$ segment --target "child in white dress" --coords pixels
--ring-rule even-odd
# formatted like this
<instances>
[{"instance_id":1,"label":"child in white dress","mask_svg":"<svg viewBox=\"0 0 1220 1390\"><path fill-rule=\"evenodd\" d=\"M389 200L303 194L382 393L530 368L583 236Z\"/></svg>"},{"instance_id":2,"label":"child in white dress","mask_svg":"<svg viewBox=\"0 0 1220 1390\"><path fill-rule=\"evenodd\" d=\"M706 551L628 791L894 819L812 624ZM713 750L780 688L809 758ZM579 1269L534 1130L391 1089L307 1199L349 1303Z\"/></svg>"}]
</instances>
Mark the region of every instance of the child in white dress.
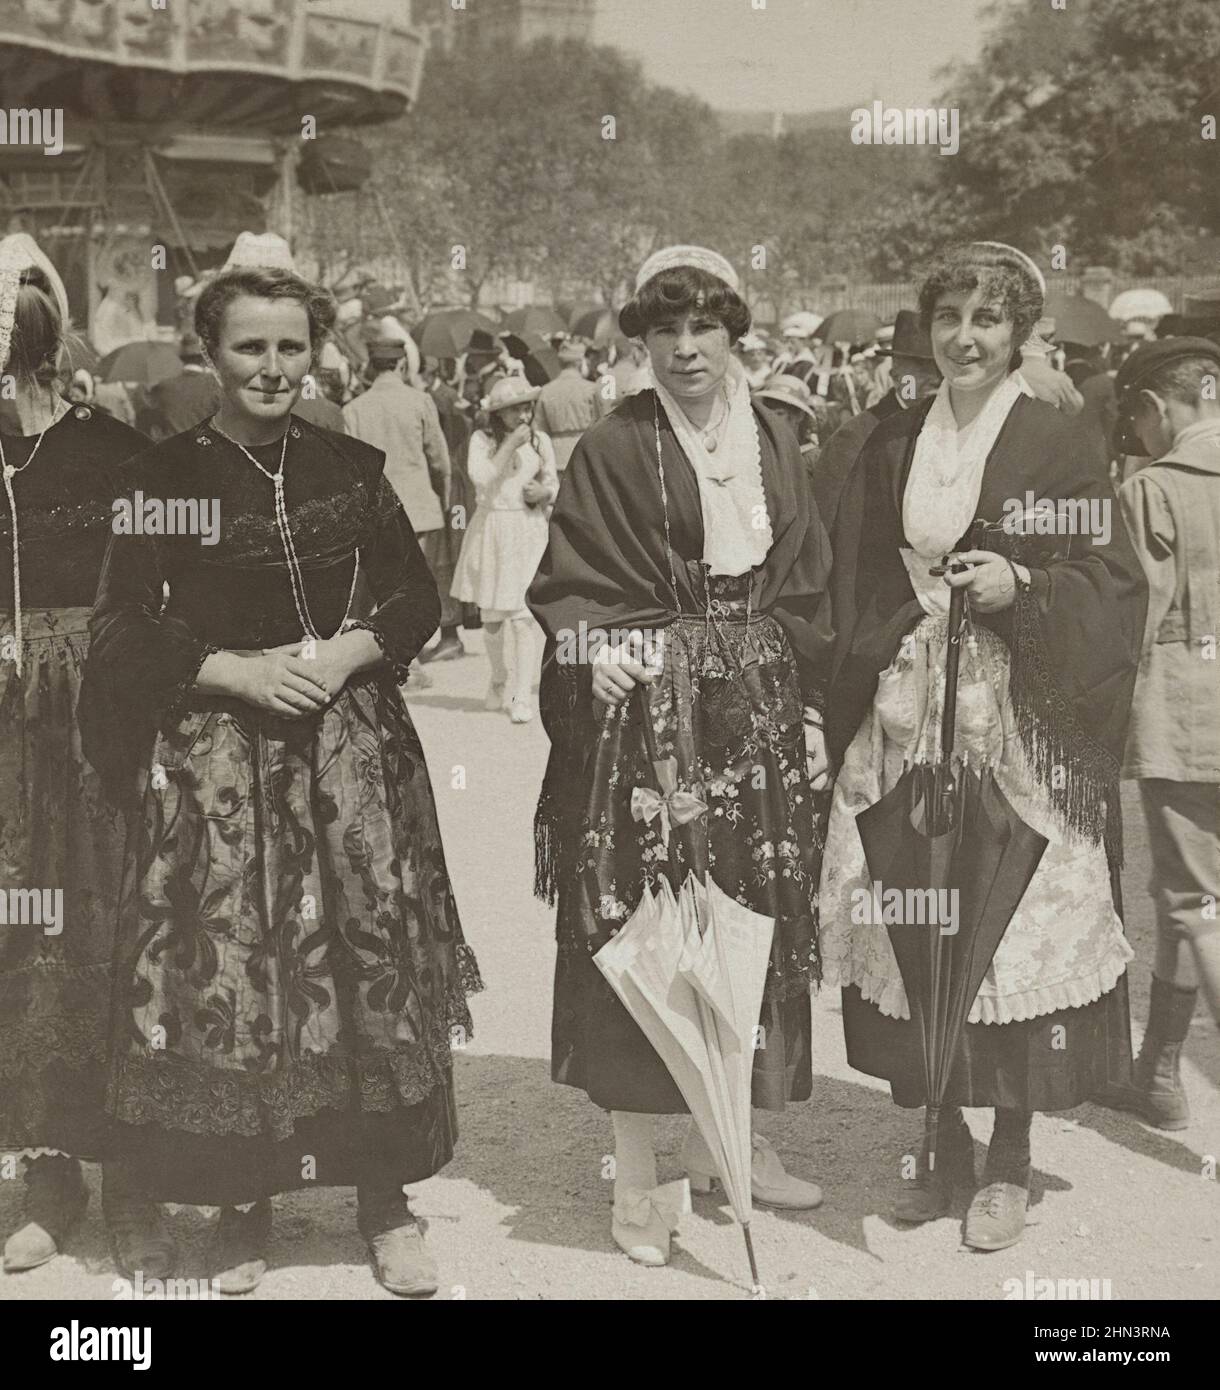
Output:
<instances>
[{"instance_id":1,"label":"child in white dress","mask_svg":"<svg viewBox=\"0 0 1220 1390\"><path fill-rule=\"evenodd\" d=\"M537 625L526 607L525 595L547 545L549 507L558 493L558 476L551 439L532 428L534 404L540 392L520 377L509 377L496 382L484 403L490 426L471 435L466 468L478 499L474 516L463 542L451 592L456 599L479 606L492 675L484 704L487 710L507 709L514 724L529 722L533 713L532 687L540 656Z\"/></svg>"}]
</instances>

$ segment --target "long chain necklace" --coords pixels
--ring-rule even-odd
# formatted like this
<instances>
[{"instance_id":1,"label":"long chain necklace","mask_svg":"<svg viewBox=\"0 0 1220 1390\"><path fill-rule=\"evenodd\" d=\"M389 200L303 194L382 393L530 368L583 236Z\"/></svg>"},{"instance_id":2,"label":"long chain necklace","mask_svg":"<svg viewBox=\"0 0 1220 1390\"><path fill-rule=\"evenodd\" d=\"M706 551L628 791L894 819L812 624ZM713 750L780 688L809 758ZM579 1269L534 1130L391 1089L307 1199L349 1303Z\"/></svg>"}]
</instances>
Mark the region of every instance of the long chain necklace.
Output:
<instances>
[{"instance_id":1,"label":"long chain necklace","mask_svg":"<svg viewBox=\"0 0 1220 1390\"><path fill-rule=\"evenodd\" d=\"M289 430L285 430L278 467L274 473L265 468L245 446L225 433L213 422L213 428L238 448L263 476L272 482L274 490L274 503L277 526L285 556L296 611L306 637L319 641L324 640L316 629L307 605L303 576L291 532L284 493L284 469ZM351 583L345 612L333 636L341 632L350 614L360 566L360 553L357 547Z\"/></svg>"},{"instance_id":2,"label":"long chain necklace","mask_svg":"<svg viewBox=\"0 0 1220 1390\"><path fill-rule=\"evenodd\" d=\"M27 459L22 465L16 466L8 464L0 437L0 468L11 516L12 530L12 572L14 597L15 663L18 675L22 674L23 626L20 571L18 513L12 482L13 476L29 467L37 454L50 425L39 434Z\"/></svg>"}]
</instances>

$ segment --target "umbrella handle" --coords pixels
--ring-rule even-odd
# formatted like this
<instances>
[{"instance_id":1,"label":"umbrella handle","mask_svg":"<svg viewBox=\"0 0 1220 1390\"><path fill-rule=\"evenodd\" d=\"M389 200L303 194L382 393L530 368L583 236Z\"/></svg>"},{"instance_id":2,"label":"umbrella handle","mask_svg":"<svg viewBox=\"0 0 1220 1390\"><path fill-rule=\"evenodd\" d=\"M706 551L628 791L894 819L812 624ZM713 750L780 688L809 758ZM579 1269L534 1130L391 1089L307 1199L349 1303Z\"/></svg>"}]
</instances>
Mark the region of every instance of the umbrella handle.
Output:
<instances>
[{"instance_id":1,"label":"umbrella handle","mask_svg":"<svg viewBox=\"0 0 1220 1390\"><path fill-rule=\"evenodd\" d=\"M941 758L947 765L951 760L954 747L957 698L961 643L965 628L966 596L964 588L959 586L952 589L950 601L948 624L948 642L946 658L946 680L943 704L941 736Z\"/></svg>"},{"instance_id":2,"label":"umbrella handle","mask_svg":"<svg viewBox=\"0 0 1220 1390\"><path fill-rule=\"evenodd\" d=\"M652 722L647 686L641 683L636 685L634 693L642 726L646 753L651 765L660 761L654 728ZM663 793L658 780L655 789Z\"/></svg>"}]
</instances>

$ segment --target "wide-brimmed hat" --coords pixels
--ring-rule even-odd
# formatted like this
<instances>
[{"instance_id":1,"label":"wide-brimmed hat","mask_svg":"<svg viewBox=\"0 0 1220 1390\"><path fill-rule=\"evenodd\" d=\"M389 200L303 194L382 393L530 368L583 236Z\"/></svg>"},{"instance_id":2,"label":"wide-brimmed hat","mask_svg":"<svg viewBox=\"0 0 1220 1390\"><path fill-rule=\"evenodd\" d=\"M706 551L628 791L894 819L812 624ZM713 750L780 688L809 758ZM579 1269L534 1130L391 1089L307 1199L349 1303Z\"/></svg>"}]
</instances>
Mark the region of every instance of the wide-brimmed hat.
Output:
<instances>
[{"instance_id":1,"label":"wide-brimmed hat","mask_svg":"<svg viewBox=\"0 0 1220 1390\"><path fill-rule=\"evenodd\" d=\"M783 373L778 373L767 380L764 385L753 393L756 399L768 399L792 406L800 410L816 421L817 416L813 406L813 393L805 381L796 376Z\"/></svg>"},{"instance_id":2,"label":"wide-brimmed hat","mask_svg":"<svg viewBox=\"0 0 1220 1390\"><path fill-rule=\"evenodd\" d=\"M273 233L254 233L244 230L238 237L222 269L222 273L239 268L255 268L278 269L295 273L296 269L288 242L280 235Z\"/></svg>"},{"instance_id":3,"label":"wide-brimmed hat","mask_svg":"<svg viewBox=\"0 0 1220 1390\"><path fill-rule=\"evenodd\" d=\"M509 375L496 382L482 402L482 408L489 413L494 413L516 405L536 401L541 393L541 387L532 387L523 376Z\"/></svg>"}]
</instances>

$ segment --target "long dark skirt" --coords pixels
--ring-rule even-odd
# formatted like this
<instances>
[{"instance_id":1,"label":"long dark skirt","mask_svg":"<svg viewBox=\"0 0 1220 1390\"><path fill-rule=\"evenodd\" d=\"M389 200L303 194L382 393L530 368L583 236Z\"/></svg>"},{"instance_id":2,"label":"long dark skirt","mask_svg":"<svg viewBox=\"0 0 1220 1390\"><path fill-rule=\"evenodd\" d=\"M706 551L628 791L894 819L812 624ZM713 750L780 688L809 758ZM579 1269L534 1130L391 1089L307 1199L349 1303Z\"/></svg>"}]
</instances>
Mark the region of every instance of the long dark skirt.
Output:
<instances>
[{"instance_id":1,"label":"long dark skirt","mask_svg":"<svg viewBox=\"0 0 1220 1390\"><path fill-rule=\"evenodd\" d=\"M771 1110L808 1097L812 1087L810 989L817 978L816 901L822 839L806 772L802 701L793 657L780 625L769 616L744 622L737 612L717 625L685 616L665 630L665 674L648 690L659 755L676 757L678 786L701 791L708 813L676 831L683 879L688 867L711 874L718 886L741 904L777 920L753 1077L753 1104ZM624 924L641 899L644 884L669 871L657 822L646 826L631 817L632 788L654 784L631 701L605 715L582 772L584 815L572 833L580 834L577 877L560 885L552 1040L552 1075L556 1081L582 1088L599 1107L644 1113L683 1113L687 1105L659 1057L602 977L591 956Z\"/></svg>"},{"instance_id":2,"label":"long dark skirt","mask_svg":"<svg viewBox=\"0 0 1220 1390\"><path fill-rule=\"evenodd\" d=\"M142 810L129 842L115 968L115 1043L109 1101L116 1123L115 1149L139 1170L152 1197L204 1204L244 1202L288 1188L423 1179L449 1161L456 1135L450 1052L473 1032L465 995L480 986L476 963L464 941L447 873L424 755L400 695L388 677L350 684L322 717L291 722L261 715L236 702L214 701L189 713L155 748Z\"/></svg>"},{"instance_id":3,"label":"long dark skirt","mask_svg":"<svg viewBox=\"0 0 1220 1390\"><path fill-rule=\"evenodd\" d=\"M1126 975L1111 990L1090 1005L1059 1010L1028 1021L999 1024L967 1023L946 1098L947 1104L971 1107L998 1107L1037 1111L1058 1111L1073 1108L1109 1084L1129 1079L1131 1056ZM912 1108L927 1104L918 1031L912 1021L885 1016L852 985L842 990L843 1020L849 1065L854 1069L890 1081L893 1100L901 1107Z\"/></svg>"},{"instance_id":4,"label":"long dark skirt","mask_svg":"<svg viewBox=\"0 0 1220 1390\"><path fill-rule=\"evenodd\" d=\"M92 1160L102 1157L108 996L124 832L120 816L106 804L96 775L83 757L74 715L88 642L88 608L25 610L22 674L9 654L0 661L0 886L8 895L7 925L0 925L0 1150L44 1146ZM62 921L39 921L13 897L16 890L36 891L41 915L43 890L62 893ZM11 617L2 624L6 639L12 640Z\"/></svg>"}]
</instances>

